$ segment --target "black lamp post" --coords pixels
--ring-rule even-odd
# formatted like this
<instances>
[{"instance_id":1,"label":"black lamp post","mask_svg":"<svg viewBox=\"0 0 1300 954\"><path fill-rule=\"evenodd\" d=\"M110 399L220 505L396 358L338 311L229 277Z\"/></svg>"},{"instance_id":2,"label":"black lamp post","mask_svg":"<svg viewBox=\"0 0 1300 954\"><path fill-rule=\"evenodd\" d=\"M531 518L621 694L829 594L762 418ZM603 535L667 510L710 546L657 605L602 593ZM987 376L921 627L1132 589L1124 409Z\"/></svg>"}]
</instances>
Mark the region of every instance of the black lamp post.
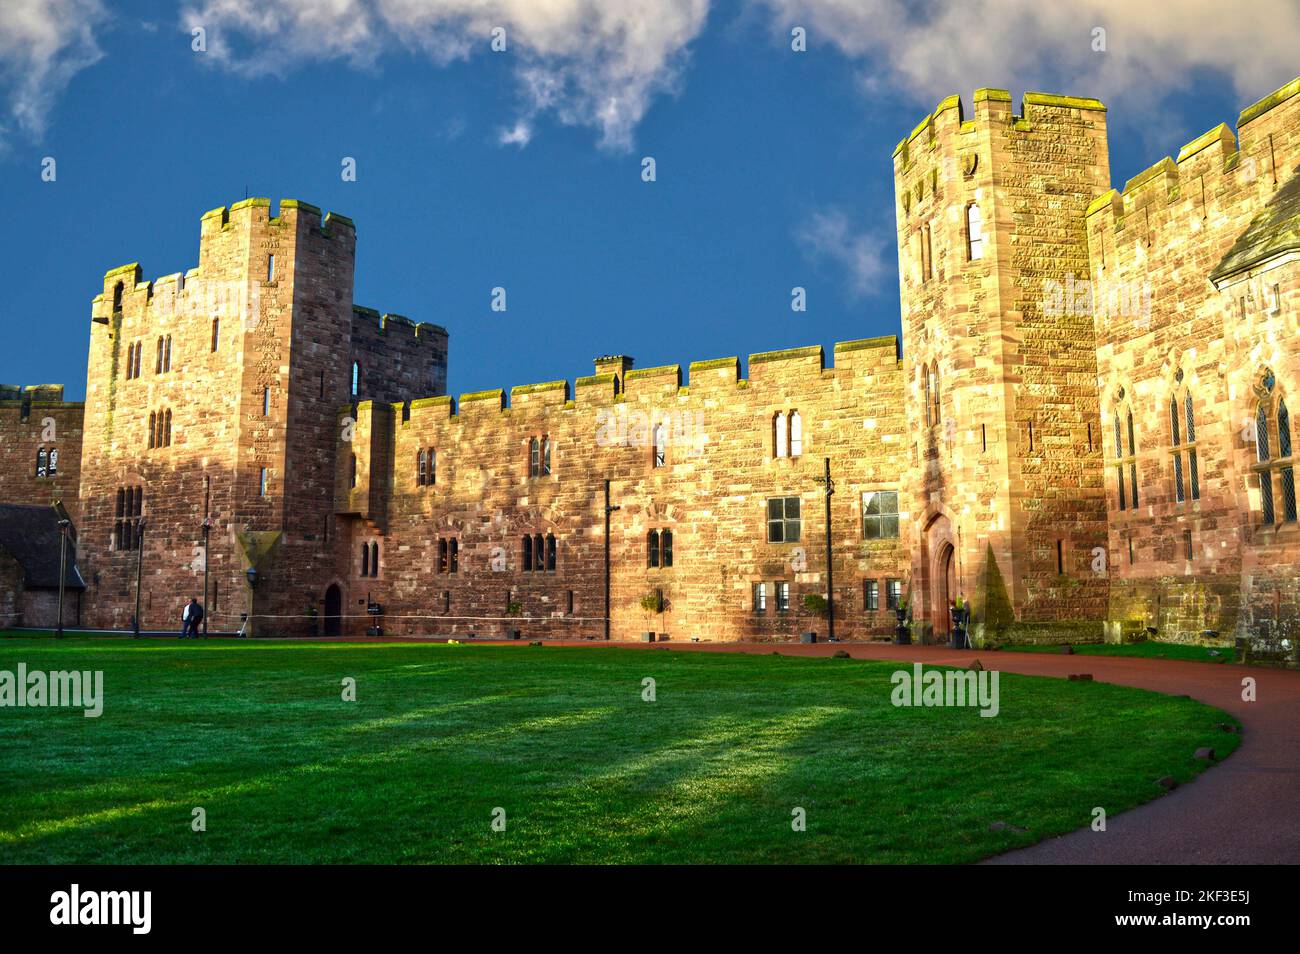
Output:
<instances>
[{"instance_id":1,"label":"black lamp post","mask_svg":"<svg viewBox=\"0 0 1300 954\"><path fill-rule=\"evenodd\" d=\"M208 636L209 563L209 537L211 526L211 518L206 516L201 525L203 537L204 563L203 570L203 618L202 622L204 639Z\"/></svg>"},{"instance_id":2,"label":"black lamp post","mask_svg":"<svg viewBox=\"0 0 1300 954\"><path fill-rule=\"evenodd\" d=\"M70 522L67 518L63 518L58 521L58 525L61 539L60 548L59 589L59 598L57 632L57 637L61 639L64 635L64 609L66 578L66 552Z\"/></svg>"},{"instance_id":3,"label":"black lamp post","mask_svg":"<svg viewBox=\"0 0 1300 954\"><path fill-rule=\"evenodd\" d=\"M604 637L607 642L611 639L611 617L611 513L618 511L622 507L611 505L610 496L610 482L607 478L604 482L604 515L605 519L604 550Z\"/></svg>"},{"instance_id":4,"label":"black lamp post","mask_svg":"<svg viewBox=\"0 0 1300 954\"><path fill-rule=\"evenodd\" d=\"M834 493L834 483L831 477L830 458L824 458L824 476L813 480L824 485L826 534L825 543L827 574L827 606L828 642L836 641L834 626L834 597L831 508L831 499Z\"/></svg>"},{"instance_id":5,"label":"black lamp post","mask_svg":"<svg viewBox=\"0 0 1300 954\"><path fill-rule=\"evenodd\" d=\"M137 518L136 535L137 559L136 594L133 636L137 639L140 635L140 623L141 603L143 543L146 520L145 516L141 515Z\"/></svg>"}]
</instances>

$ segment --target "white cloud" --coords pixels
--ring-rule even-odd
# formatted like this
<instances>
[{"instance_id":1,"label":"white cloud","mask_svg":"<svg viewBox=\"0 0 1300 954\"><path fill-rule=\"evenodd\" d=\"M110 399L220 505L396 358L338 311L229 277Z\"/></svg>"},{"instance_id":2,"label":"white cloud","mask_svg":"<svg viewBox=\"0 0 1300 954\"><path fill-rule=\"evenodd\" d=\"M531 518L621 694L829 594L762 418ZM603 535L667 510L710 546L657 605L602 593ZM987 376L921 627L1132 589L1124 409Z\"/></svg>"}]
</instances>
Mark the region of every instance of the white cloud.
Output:
<instances>
[{"instance_id":1,"label":"white cloud","mask_svg":"<svg viewBox=\"0 0 1300 954\"><path fill-rule=\"evenodd\" d=\"M343 59L361 66L375 63L382 52L392 46L418 50L438 64L474 56L507 56L514 63L522 100L519 116L501 140L521 144L520 131L532 128L538 115L549 112L565 124L595 127L603 147L629 149L633 132L656 95L676 90L689 43L701 33L708 15L709 0L643 0L617 3L604 0L197 0L186 7L182 19L187 30L200 25L207 30L210 57L228 68L248 75L279 74L305 60ZM497 54L490 51L493 28L505 27L508 51Z\"/></svg>"},{"instance_id":2,"label":"white cloud","mask_svg":"<svg viewBox=\"0 0 1300 954\"><path fill-rule=\"evenodd\" d=\"M13 126L29 137L38 138L43 134L54 102L78 72L98 61L103 56L95 40L95 30L107 17L100 0L3 0L3 9L0 13L0 88L8 121L0 119L0 149L5 148L7 131Z\"/></svg>"},{"instance_id":3,"label":"white cloud","mask_svg":"<svg viewBox=\"0 0 1300 954\"><path fill-rule=\"evenodd\" d=\"M1300 40L1300 5L1293 0L1254 0L1234 11L1219 0L1142 3L1132 0L1083 0L1069 3L1038 0L932 0L924 5L904 0L750 0L771 10L773 29L787 37L792 24L810 28L810 50L827 43L861 64L863 84L873 92L898 91L907 96L934 100L959 92L968 103L972 89L988 86L1110 98L1122 94L1130 107L1148 105L1188 85L1194 71L1208 69L1226 74L1242 101L1253 101L1296 76L1296 50ZM1099 26L1106 31L1106 52L1094 52L1092 30Z\"/></svg>"},{"instance_id":4,"label":"white cloud","mask_svg":"<svg viewBox=\"0 0 1300 954\"><path fill-rule=\"evenodd\" d=\"M845 272L852 295L857 298L879 289L881 282L892 278L894 265L890 258L895 240L893 235L874 234L870 231L855 231L847 215L843 210L832 208L812 213L810 219L796 228L795 239L810 259L817 263L828 262Z\"/></svg>"},{"instance_id":5,"label":"white cloud","mask_svg":"<svg viewBox=\"0 0 1300 954\"><path fill-rule=\"evenodd\" d=\"M526 146L532 139L532 130L529 124L523 120L519 120L514 126L508 129L501 129L498 136L498 142L502 145L517 145L521 147Z\"/></svg>"}]
</instances>

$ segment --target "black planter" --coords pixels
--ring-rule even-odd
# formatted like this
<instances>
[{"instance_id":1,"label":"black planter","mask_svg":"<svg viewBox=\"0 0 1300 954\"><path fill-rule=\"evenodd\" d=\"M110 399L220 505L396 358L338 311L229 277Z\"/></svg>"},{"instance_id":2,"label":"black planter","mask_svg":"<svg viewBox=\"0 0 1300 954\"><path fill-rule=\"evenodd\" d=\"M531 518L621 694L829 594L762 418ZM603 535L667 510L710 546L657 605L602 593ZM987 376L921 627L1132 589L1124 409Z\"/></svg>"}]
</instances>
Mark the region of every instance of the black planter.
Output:
<instances>
[{"instance_id":1,"label":"black planter","mask_svg":"<svg viewBox=\"0 0 1300 954\"><path fill-rule=\"evenodd\" d=\"M896 617L895 644L900 645L911 645L910 629L907 622L905 609L895 609Z\"/></svg>"},{"instance_id":2,"label":"black planter","mask_svg":"<svg viewBox=\"0 0 1300 954\"><path fill-rule=\"evenodd\" d=\"M800 634L800 642L803 644L815 644L817 641L817 635L815 631L807 631Z\"/></svg>"}]
</instances>

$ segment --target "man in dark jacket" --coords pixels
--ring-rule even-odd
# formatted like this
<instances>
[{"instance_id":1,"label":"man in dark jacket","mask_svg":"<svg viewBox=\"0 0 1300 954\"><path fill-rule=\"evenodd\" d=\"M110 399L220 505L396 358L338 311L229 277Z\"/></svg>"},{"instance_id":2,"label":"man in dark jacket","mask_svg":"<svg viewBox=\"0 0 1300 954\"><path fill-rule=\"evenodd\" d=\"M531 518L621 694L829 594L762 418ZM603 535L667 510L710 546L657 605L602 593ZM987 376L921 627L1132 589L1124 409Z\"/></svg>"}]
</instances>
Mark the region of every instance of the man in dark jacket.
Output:
<instances>
[{"instance_id":1,"label":"man in dark jacket","mask_svg":"<svg viewBox=\"0 0 1300 954\"><path fill-rule=\"evenodd\" d=\"M204 615L204 611L202 607L198 602L196 598L192 598L185 611L185 634L192 638L197 638L199 633L199 627Z\"/></svg>"}]
</instances>

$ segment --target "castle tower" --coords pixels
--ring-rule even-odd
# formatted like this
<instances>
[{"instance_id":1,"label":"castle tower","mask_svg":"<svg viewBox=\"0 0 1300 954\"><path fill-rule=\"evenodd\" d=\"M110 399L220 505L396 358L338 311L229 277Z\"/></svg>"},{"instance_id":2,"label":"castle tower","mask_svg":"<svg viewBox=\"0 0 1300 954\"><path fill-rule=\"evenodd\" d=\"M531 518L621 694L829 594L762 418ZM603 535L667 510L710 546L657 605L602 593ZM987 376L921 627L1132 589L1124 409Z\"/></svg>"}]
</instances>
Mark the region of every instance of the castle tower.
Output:
<instances>
[{"instance_id":1,"label":"castle tower","mask_svg":"<svg viewBox=\"0 0 1300 954\"><path fill-rule=\"evenodd\" d=\"M445 385L446 337L424 333L422 370L395 371L405 347L395 344L391 360L375 345L384 328L361 330L365 318L354 313L352 292L356 236L352 220L288 199L272 218L269 199L254 198L208 212L202 219L198 268L147 283L135 263L106 273L103 292L93 303L82 462L80 547L90 587L91 625L126 627L134 613L137 560L141 571L141 621L148 628L177 628L182 602L203 592L202 522L209 517L209 613L213 629L236 629L244 612L304 617L303 624L276 626L283 633L305 632L323 580L345 576L348 558L335 527L335 454L339 405L360 398L370 380L392 401L405 387L431 389ZM427 327L406 323L405 336L416 342ZM134 527L141 514L147 520L142 549Z\"/></svg>"},{"instance_id":2,"label":"castle tower","mask_svg":"<svg viewBox=\"0 0 1300 954\"><path fill-rule=\"evenodd\" d=\"M1005 90L983 89L975 93L973 118L966 119L958 96L948 97L899 144L894 155L907 409L913 440L908 459L913 562L910 586L914 618L941 634L949 630L948 602L962 594L971 601L975 626L997 631L1015 618L1025 624L1060 619L1102 620L1106 610L1106 577L1094 571L1095 548L1106 546L1094 335L1090 308L1070 300L1088 278L1088 250L1083 218L1090 201L1109 186L1105 109L1097 100L1027 93L1019 116L1012 113L1011 97Z\"/></svg>"}]
</instances>

